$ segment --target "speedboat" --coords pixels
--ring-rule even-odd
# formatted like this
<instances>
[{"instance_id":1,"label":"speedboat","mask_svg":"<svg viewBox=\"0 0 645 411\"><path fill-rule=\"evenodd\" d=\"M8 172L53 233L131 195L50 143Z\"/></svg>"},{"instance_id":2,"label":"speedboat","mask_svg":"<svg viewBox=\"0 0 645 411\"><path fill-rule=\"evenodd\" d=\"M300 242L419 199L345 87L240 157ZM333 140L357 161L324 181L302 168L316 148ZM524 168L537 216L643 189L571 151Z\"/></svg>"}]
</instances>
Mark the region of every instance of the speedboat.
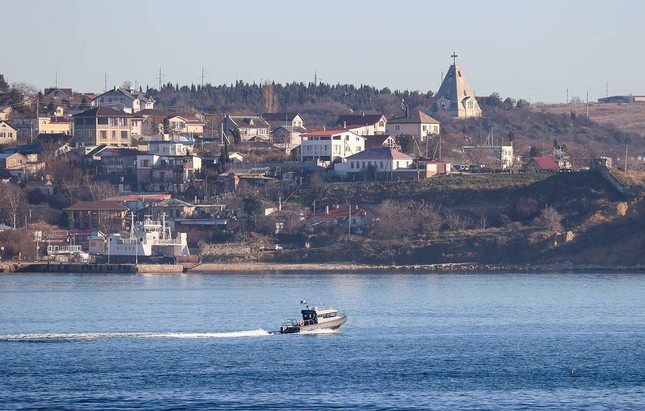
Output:
<instances>
[{"instance_id":1,"label":"speedboat","mask_svg":"<svg viewBox=\"0 0 645 411\"><path fill-rule=\"evenodd\" d=\"M306 307L301 310L302 318L298 319L290 319L282 323L280 330L280 334L298 333L321 330L337 330L341 325L347 321L347 316L343 313L339 313L338 309L330 308L321 308L309 305L304 299L301 303Z\"/></svg>"}]
</instances>

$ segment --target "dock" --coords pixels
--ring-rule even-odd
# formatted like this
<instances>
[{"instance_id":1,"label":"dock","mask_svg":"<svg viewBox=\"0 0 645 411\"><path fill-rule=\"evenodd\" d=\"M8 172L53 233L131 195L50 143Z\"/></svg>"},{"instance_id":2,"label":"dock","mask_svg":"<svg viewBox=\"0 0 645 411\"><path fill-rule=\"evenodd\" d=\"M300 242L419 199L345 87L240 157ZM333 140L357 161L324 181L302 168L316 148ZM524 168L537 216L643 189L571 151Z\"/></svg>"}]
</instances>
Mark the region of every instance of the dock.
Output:
<instances>
[{"instance_id":1,"label":"dock","mask_svg":"<svg viewBox=\"0 0 645 411\"><path fill-rule=\"evenodd\" d=\"M124 274L147 273L169 274L182 273L187 271L183 265L177 264L129 264L125 263L121 264L109 263L74 263L52 262L5 262L0 265L0 272L5 273L9 273L13 272L20 273L86 273L109 274Z\"/></svg>"}]
</instances>

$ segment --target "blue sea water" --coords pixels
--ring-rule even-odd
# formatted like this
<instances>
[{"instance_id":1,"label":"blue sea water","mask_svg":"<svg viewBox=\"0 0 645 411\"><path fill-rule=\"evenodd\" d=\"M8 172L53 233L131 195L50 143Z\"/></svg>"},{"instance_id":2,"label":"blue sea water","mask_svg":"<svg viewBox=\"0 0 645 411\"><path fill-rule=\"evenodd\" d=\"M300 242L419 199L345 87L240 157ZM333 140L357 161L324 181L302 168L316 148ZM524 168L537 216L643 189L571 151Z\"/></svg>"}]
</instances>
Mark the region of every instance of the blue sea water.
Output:
<instances>
[{"instance_id":1,"label":"blue sea water","mask_svg":"<svg viewBox=\"0 0 645 411\"><path fill-rule=\"evenodd\" d=\"M645 274L332 274L304 273L220 274L138 275L13 274L0 276L0 409L437 409L645 409ZM303 297L312 303L343 308L350 318L339 332L308 335L274 335L283 319L297 317Z\"/></svg>"}]
</instances>

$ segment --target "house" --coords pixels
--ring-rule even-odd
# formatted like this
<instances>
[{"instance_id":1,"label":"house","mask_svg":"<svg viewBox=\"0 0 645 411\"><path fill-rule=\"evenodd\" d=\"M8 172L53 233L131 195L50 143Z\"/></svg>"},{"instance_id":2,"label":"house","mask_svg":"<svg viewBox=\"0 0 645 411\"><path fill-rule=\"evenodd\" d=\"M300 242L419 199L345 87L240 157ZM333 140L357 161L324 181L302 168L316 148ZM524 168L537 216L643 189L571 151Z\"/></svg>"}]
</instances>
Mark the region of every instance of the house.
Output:
<instances>
[{"instance_id":1,"label":"house","mask_svg":"<svg viewBox=\"0 0 645 411\"><path fill-rule=\"evenodd\" d=\"M324 212L314 214L311 220L314 221L310 224L312 228L320 226L325 227L341 227L346 230L350 230L355 233L362 233L367 224L368 212L356 205L357 206L342 207L338 206L331 208L327 205ZM351 220L347 220L351 217Z\"/></svg>"},{"instance_id":2,"label":"house","mask_svg":"<svg viewBox=\"0 0 645 411\"><path fill-rule=\"evenodd\" d=\"M177 139L172 141L168 140L155 140L146 142L148 152L151 153L161 155L189 155L193 152L194 142L192 139L186 138L175 138Z\"/></svg>"},{"instance_id":3,"label":"house","mask_svg":"<svg viewBox=\"0 0 645 411\"><path fill-rule=\"evenodd\" d=\"M396 138L396 137L403 134L410 135L419 140L422 141L431 136L440 134L440 122L420 110L415 109L411 110L406 108L405 113L394 117L388 120L386 127L386 132Z\"/></svg>"},{"instance_id":4,"label":"house","mask_svg":"<svg viewBox=\"0 0 645 411\"><path fill-rule=\"evenodd\" d=\"M201 157L190 155L161 155L150 153L141 153L137 158L136 169L137 181L140 187L143 184L153 191L181 191L181 186L191 180L200 171L202 166Z\"/></svg>"},{"instance_id":5,"label":"house","mask_svg":"<svg viewBox=\"0 0 645 411\"><path fill-rule=\"evenodd\" d=\"M124 111L131 114L146 109L153 109L155 101L153 98L147 96L143 93L128 88L114 87L114 89L101 94L93 100L92 105L95 107L109 107L118 110Z\"/></svg>"},{"instance_id":6,"label":"house","mask_svg":"<svg viewBox=\"0 0 645 411\"><path fill-rule=\"evenodd\" d=\"M109 198L106 200L120 202L132 211L136 213L152 204L154 204L171 198L171 193L128 193Z\"/></svg>"},{"instance_id":7,"label":"house","mask_svg":"<svg viewBox=\"0 0 645 411\"><path fill-rule=\"evenodd\" d=\"M4 106L0 105L0 121L8 121L10 117L13 110L11 106Z\"/></svg>"},{"instance_id":8,"label":"house","mask_svg":"<svg viewBox=\"0 0 645 411\"><path fill-rule=\"evenodd\" d=\"M391 178L393 172L404 170L408 170L414 161L412 157L397 150L392 148L381 148L370 148L348 157L341 163L335 164L334 169L335 173L343 178L355 178L359 175L364 179L374 179Z\"/></svg>"},{"instance_id":9,"label":"house","mask_svg":"<svg viewBox=\"0 0 645 411\"><path fill-rule=\"evenodd\" d=\"M545 171L549 172L558 171L559 168L557 160L549 157L532 157L528 162L525 167L526 170L536 172Z\"/></svg>"},{"instance_id":10,"label":"house","mask_svg":"<svg viewBox=\"0 0 645 411\"><path fill-rule=\"evenodd\" d=\"M50 113L54 111L58 107L69 107L74 97L74 91L70 88L64 88L53 87L49 88L45 88L40 102L45 109Z\"/></svg>"},{"instance_id":11,"label":"house","mask_svg":"<svg viewBox=\"0 0 645 411\"><path fill-rule=\"evenodd\" d=\"M302 138L302 134L307 131L305 128L297 126L280 126L271 131L271 137L274 144L275 145L283 149L288 153L289 153L291 149L301 144Z\"/></svg>"},{"instance_id":12,"label":"house","mask_svg":"<svg viewBox=\"0 0 645 411\"><path fill-rule=\"evenodd\" d=\"M125 112L116 110L108 107L96 107L74 115L74 140L77 145L81 146L105 144L107 145L127 147L131 145L131 130L130 121L133 115Z\"/></svg>"},{"instance_id":13,"label":"house","mask_svg":"<svg viewBox=\"0 0 645 411\"><path fill-rule=\"evenodd\" d=\"M157 109L144 109L134 114L133 119L136 119L135 123L132 127L132 134L140 134L146 136L158 135L164 133L164 121L168 116L167 112Z\"/></svg>"},{"instance_id":14,"label":"house","mask_svg":"<svg viewBox=\"0 0 645 411\"><path fill-rule=\"evenodd\" d=\"M42 162L39 162L37 154L20 153L16 151L12 152L8 152L0 153L0 170L4 170L8 174L13 177L20 178L27 177L36 174L44 169L46 165Z\"/></svg>"},{"instance_id":15,"label":"house","mask_svg":"<svg viewBox=\"0 0 645 411\"><path fill-rule=\"evenodd\" d=\"M387 118L382 114L366 114L362 112L359 114L351 114L339 116L336 125L340 128L346 129L360 135L366 135L383 134L386 132Z\"/></svg>"},{"instance_id":16,"label":"house","mask_svg":"<svg viewBox=\"0 0 645 411\"><path fill-rule=\"evenodd\" d=\"M457 54L453 53L451 57L453 58L453 64L449 68L438 91L435 96L433 107L436 110L446 111L455 117L460 118L482 117L482 111L468 82L460 65L456 63Z\"/></svg>"},{"instance_id":17,"label":"house","mask_svg":"<svg viewBox=\"0 0 645 411\"><path fill-rule=\"evenodd\" d=\"M68 228L71 230L95 230L99 229L109 233L113 233L125 229L126 216L129 210L126 206L118 202L112 201L79 201L65 209L68 221Z\"/></svg>"},{"instance_id":18,"label":"house","mask_svg":"<svg viewBox=\"0 0 645 411\"><path fill-rule=\"evenodd\" d=\"M464 146L463 149L464 154L469 158L471 164L481 166L500 169L506 169L512 167L514 163L514 151L512 145L477 145L475 146Z\"/></svg>"},{"instance_id":19,"label":"house","mask_svg":"<svg viewBox=\"0 0 645 411\"><path fill-rule=\"evenodd\" d=\"M164 122L168 124L168 132L176 134L203 135L205 123L202 121L193 114L182 114L167 117Z\"/></svg>"},{"instance_id":20,"label":"house","mask_svg":"<svg viewBox=\"0 0 645 411\"><path fill-rule=\"evenodd\" d=\"M226 115L220 124L220 129L223 134L222 138L225 137L231 141L243 142L248 141L268 141L270 136L270 125L262 117L250 115L248 116Z\"/></svg>"},{"instance_id":21,"label":"house","mask_svg":"<svg viewBox=\"0 0 645 411\"><path fill-rule=\"evenodd\" d=\"M297 127L305 128L304 124L304 120L300 114L296 113L277 112L275 113L266 113L262 114L262 118L270 124L272 130L282 126L286 126Z\"/></svg>"},{"instance_id":22,"label":"house","mask_svg":"<svg viewBox=\"0 0 645 411\"><path fill-rule=\"evenodd\" d=\"M194 204L174 198L170 198L165 200L151 204L147 207L139 212L140 216L149 215L155 220L160 221L164 215L166 219L180 219L192 217L193 214L197 206Z\"/></svg>"},{"instance_id":23,"label":"house","mask_svg":"<svg viewBox=\"0 0 645 411\"><path fill-rule=\"evenodd\" d=\"M397 148L397 143L395 139L391 135L387 134L382 134L378 135L365 135L365 149L372 148L377 148L381 147L392 148Z\"/></svg>"},{"instance_id":24,"label":"house","mask_svg":"<svg viewBox=\"0 0 645 411\"><path fill-rule=\"evenodd\" d=\"M61 116L52 116L50 117L38 117L38 126L37 130L36 130L38 134L60 134L73 135L73 120L67 117Z\"/></svg>"},{"instance_id":25,"label":"house","mask_svg":"<svg viewBox=\"0 0 645 411\"><path fill-rule=\"evenodd\" d=\"M360 152L365 149L365 137L345 129L334 129L330 130L319 130L306 133L302 135L301 149L301 162L313 161L320 165L328 165L335 161L341 161L349 156Z\"/></svg>"},{"instance_id":26,"label":"house","mask_svg":"<svg viewBox=\"0 0 645 411\"><path fill-rule=\"evenodd\" d=\"M10 153L5 152L0 154L0 169L9 171L10 170L22 169L29 161L26 156L16 152Z\"/></svg>"},{"instance_id":27,"label":"house","mask_svg":"<svg viewBox=\"0 0 645 411\"><path fill-rule=\"evenodd\" d=\"M17 130L5 121L0 121L0 144L9 144L14 143L17 139L18 135Z\"/></svg>"},{"instance_id":28,"label":"house","mask_svg":"<svg viewBox=\"0 0 645 411\"><path fill-rule=\"evenodd\" d=\"M92 153L92 157L94 160L98 160L98 167L104 172L108 174L129 175L133 175L135 172L137 157L143 153L137 149L106 146L104 149L97 153Z\"/></svg>"}]
</instances>

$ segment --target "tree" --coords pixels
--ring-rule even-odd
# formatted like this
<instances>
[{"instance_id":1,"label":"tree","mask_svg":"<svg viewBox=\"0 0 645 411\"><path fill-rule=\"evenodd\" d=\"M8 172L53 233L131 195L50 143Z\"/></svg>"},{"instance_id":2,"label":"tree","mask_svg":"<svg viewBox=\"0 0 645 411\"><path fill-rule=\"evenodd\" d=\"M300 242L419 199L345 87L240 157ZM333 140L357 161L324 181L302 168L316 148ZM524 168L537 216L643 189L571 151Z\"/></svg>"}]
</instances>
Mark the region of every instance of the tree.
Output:
<instances>
[{"instance_id":1,"label":"tree","mask_svg":"<svg viewBox=\"0 0 645 411\"><path fill-rule=\"evenodd\" d=\"M108 199L117 195L117 191L113 185L106 181L100 181L88 185L88 189L91 200L95 201L99 201Z\"/></svg>"},{"instance_id":2,"label":"tree","mask_svg":"<svg viewBox=\"0 0 645 411\"><path fill-rule=\"evenodd\" d=\"M0 207L0 218L9 225L16 227L19 221L21 220L18 216L18 210L27 210L27 198L25 192L19 187L10 183L0 183L0 198L2 198L2 207Z\"/></svg>"},{"instance_id":3,"label":"tree","mask_svg":"<svg viewBox=\"0 0 645 411\"><path fill-rule=\"evenodd\" d=\"M408 134L402 134L398 136L397 135L396 140L397 144L401 147L401 151L408 154L414 153L415 148L414 143L414 138L412 135Z\"/></svg>"},{"instance_id":4,"label":"tree","mask_svg":"<svg viewBox=\"0 0 645 411\"><path fill-rule=\"evenodd\" d=\"M541 212L539 216L534 219L534 224L539 227L550 231L556 233L562 231L562 217L553 207L546 206Z\"/></svg>"}]
</instances>

